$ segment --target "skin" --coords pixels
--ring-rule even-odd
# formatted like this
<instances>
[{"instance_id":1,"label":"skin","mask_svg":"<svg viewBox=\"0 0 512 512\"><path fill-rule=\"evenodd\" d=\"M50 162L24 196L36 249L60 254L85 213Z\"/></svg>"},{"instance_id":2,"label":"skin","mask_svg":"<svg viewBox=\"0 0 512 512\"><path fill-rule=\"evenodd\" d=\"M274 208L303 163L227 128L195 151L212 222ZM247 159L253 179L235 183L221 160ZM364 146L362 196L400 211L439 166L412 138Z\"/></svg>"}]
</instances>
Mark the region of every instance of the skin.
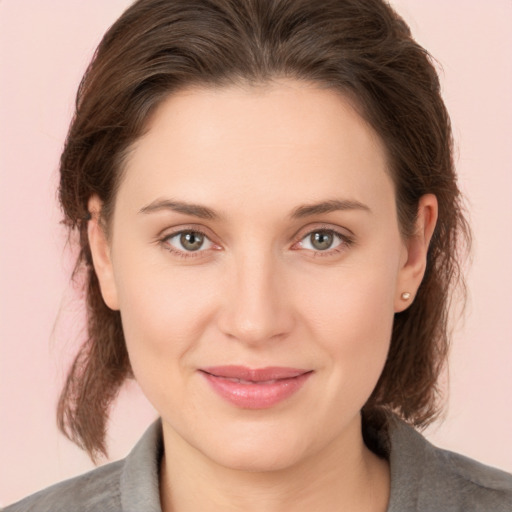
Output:
<instances>
[{"instance_id":1,"label":"skin","mask_svg":"<svg viewBox=\"0 0 512 512\"><path fill-rule=\"evenodd\" d=\"M389 174L385 149L374 131L339 93L302 82L280 80L267 85L184 90L170 96L150 119L147 131L133 146L117 196L107 237L98 220L102 204L96 196L90 199L89 237L103 296L109 308L120 310L133 372L144 393L162 417L165 452L161 470L161 494L163 511L279 511L386 510L390 484L388 464L365 447L362 437L360 411L376 384L387 357L394 313L409 306L424 274L428 244L437 219L436 197L427 194L420 200L416 236L404 241L398 225L393 184ZM313 370L312 375L297 393L271 408L256 410L237 408L216 394L197 370L202 367L230 364L250 367L283 366ZM298 207L338 199L349 208L294 218L290 216ZM219 218L203 218L162 206L164 200L199 204L214 210ZM199 251L186 251L175 232L198 229L207 235ZM337 230L328 249L314 244L311 233ZM407 302L400 297L405 290L412 294Z\"/></svg>"}]
</instances>

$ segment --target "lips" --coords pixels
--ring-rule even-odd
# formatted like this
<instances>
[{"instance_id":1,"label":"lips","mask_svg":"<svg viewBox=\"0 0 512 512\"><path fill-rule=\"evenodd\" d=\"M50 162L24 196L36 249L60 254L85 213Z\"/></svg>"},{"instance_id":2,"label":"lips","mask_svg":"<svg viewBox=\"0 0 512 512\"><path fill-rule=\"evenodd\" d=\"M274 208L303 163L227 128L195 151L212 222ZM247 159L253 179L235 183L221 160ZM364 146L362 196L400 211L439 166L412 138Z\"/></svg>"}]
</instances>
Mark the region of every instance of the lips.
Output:
<instances>
[{"instance_id":1,"label":"lips","mask_svg":"<svg viewBox=\"0 0 512 512\"><path fill-rule=\"evenodd\" d=\"M258 369L253 369L242 366L218 366L214 367L201 368L200 372L216 393L233 405L241 408L252 409L262 409L274 406L297 393L312 374L311 370L283 367L269 367Z\"/></svg>"}]
</instances>

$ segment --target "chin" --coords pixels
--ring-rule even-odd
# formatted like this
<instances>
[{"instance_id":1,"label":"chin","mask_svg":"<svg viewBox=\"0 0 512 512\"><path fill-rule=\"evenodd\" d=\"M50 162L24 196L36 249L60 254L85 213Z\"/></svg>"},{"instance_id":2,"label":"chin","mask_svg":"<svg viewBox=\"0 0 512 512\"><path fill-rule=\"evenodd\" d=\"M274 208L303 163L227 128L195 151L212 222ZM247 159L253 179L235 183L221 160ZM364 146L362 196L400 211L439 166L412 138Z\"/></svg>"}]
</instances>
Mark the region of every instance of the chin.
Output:
<instances>
[{"instance_id":1,"label":"chin","mask_svg":"<svg viewBox=\"0 0 512 512\"><path fill-rule=\"evenodd\" d=\"M250 446L247 443L238 450L234 446L227 450L223 450L218 455L216 463L232 470L256 473L266 473L286 470L296 465L301 459L301 454L292 448L265 445L265 446L258 445Z\"/></svg>"},{"instance_id":2,"label":"chin","mask_svg":"<svg viewBox=\"0 0 512 512\"><path fill-rule=\"evenodd\" d=\"M228 436L223 436L214 443L210 442L202 451L208 457L216 463L224 467L239 471L256 472L269 472L285 470L299 463L306 455L307 447L304 441L307 436L303 432L301 436L292 434L288 429L282 433L271 430L265 431L250 431L242 435L233 435L232 430Z\"/></svg>"}]
</instances>

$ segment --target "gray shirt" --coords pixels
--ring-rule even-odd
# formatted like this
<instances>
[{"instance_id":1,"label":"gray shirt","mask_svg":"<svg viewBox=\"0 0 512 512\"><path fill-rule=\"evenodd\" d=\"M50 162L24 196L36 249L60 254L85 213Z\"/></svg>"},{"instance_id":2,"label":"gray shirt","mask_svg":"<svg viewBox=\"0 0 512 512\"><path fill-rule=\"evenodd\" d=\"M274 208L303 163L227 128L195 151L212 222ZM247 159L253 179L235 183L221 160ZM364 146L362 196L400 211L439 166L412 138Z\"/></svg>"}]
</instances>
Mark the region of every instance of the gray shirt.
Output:
<instances>
[{"instance_id":1,"label":"gray shirt","mask_svg":"<svg viewBox=\"0 0 512 512\"><path fill-rule=\"evenodd\" d=\"M420 434L404 422L393 417L386 432L374 436L380 451L388 454L391 471L391 492L388 512L512 512L512 475L484 465L463 456L434 447ZM101 512L161 512L159 493L159 465L163 451L161 421L153 423L128 456L123 460L106 465L85 474L50 487L6 508L3 512Z\"/></svg>"}]
</instances>

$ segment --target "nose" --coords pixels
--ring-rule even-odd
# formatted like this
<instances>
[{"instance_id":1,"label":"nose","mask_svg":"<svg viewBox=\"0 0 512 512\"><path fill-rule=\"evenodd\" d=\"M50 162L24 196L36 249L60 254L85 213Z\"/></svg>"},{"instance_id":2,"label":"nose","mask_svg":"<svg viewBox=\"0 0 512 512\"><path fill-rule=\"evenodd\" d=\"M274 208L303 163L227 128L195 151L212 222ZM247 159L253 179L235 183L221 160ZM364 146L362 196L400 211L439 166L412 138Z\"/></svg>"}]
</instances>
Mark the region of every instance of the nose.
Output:
<instances>
[{"instance_id":1,"label":"nose","mask_svg":"<svg viewBox=\"0 0 512 512\"><path fill-rule=\"evenodd\" d=\"M278 339L286 337L292 330L294 322L291 298L288 293L283 271L278 261L269 254L251 254L240 258L233 263L232 270L229 274L230 279L222 289L225 296L218 318L219 329L226 335L248 345L263 345L268 341L274 342Z\"/></svg>"}]
</instances>

